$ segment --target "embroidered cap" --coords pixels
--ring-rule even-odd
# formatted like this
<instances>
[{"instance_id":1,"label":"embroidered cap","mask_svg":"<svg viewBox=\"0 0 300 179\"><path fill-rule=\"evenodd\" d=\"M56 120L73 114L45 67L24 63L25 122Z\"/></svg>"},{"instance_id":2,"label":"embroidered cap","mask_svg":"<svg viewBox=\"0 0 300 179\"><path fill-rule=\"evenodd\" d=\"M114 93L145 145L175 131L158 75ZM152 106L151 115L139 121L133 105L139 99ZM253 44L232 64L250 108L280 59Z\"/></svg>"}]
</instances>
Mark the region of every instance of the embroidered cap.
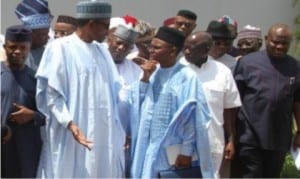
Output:
<instances>
[{"instance_id":1,"label":"embroidered cap","mask_svg":"<svg viewBox=\"0 0 300 179\"><path fill-rule=\"evenodd\" d=\"M31 42L32 38L32 33L31 29L23 25L13 25L15 26L11 26L6 29L5 40L7 40L15 42Z\"/></svg>"},{"instance_id":2,"label":"embroidered cap","mask_svg":"<svg viewBox=\"0 0 300 179\"><path fill-rule=\"evenodd\" d=\"M132 44L134 43L136 38L138 34L137 32L132 29L127 28L126 26L120 25L119 25L113 33L113 35L114 35Z\"/></svg>"},{"instance_id":3,"label":"embroidered cap","mask_svg":"<svg viewBox=\"0 0 300 179\"><path fill-rule=\"evenodd\" d=\"M111 17L111 13L112 9L110 4L108 3L95 0L90 0L92 1L82 1L78 3L77 2L76 11L76 18L79 19L94 19L109 18Z\"/></svg>"},{"instance_id":4,"label":"embroidered cap","mask_svg":"<svg viewBox=\"0 0 300 179\"><path fill-rule=\"evenodd\" d=\"M168 26L163 26L161 27L160 27L154 38L157 38L162 40L177 47L179 49L181 49L182 48L184 43L185 37L183 33L173 28L167 27Z\"/></svg>"},{"instance_id":5,"label":"embroidered cap","mask_svg":"<svg viewBox=\"0 0 300 179\"><path fill-rule=\"evenodd\" d=\"M243 28L238 34L237 38L238 40L248 38L253 38L262 39L262 35L261 30L260 28L249 25L244 26Z\"/></svg>"},{"instance_id":6,"label":"embroidered cap","mask_svg":"<svg viewBox=\"0 0 300 179\"><path fill-rule=\"evenodd\" d=\"M22 21L24 25L32 29L34 29L49 28L51 23L52 17L49 10L48 6L48 2L44 0L23 0L16 8L15 13L20 20Z\"/></svg>"}]
</instances>

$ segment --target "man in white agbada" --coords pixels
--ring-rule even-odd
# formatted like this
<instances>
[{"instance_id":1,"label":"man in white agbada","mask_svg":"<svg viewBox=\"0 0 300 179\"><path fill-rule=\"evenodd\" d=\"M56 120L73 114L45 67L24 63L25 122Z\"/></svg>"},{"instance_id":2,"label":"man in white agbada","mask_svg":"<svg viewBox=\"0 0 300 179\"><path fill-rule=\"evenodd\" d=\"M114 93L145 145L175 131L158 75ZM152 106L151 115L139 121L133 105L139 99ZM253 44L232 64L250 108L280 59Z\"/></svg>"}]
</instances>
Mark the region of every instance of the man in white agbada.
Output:
<instances>
[{"instance_id":1,"label":"man in white agbada","mask_svg":"<svg viewBox=\"0 0 300 179\"><path fill-rule=\"evenodd\" d=\"M118 72L120 76L121 84L125 87L136 81L138 81L141 76L142 70L139 66L132 61L125 57L129 54L133 47L138 33L136 32L132 29L127 28L127 27L122 25L118 25L115 30L115 31L110 34L109 35L107 39L108 48L113 59L116 65Z\"/></svg>"},{"instance_id":2,"label":"man in white agbada","mask_svg":"<svg viewBox=\"0 0 300 179\"><path fill-rule=\"evenodd\" d=\"M118 178L124 176L124 155L123 146L125 142L125 133L119 120L117 108L118 89L120 87L118 75L109 53L106 47L99 43L104 40L108 30L111 13L111 5L107 3L96 1L82 1L77 4L77 10L78 28L75 33L67 37L55 40L46 48L39 68L36 75L38 81L37 90L37 105L41 111L46 115L46 127L44 131L44 142L37 177L56 178L86 178L90 177L95 178Z\"/></svg>"},{"instance_id":3,"label":"man in white agbada","mask_svg":"<svg viewBox=\"0 0 300 179\"><path fill-rule=\"evenodd\" d=\"M142 70L138 65L131 60L127 59L126 55L127 56L133 48L138 33L132 29L130 29L123 25L118 25L115 30L110 33L107 39L108 48L117 68L120 78L123 89L120 93L120 98L126 98L126 94L123 94L124 90L128 88L133 82L137 81L141 78ZM127 136L128 141L125 149L125 156L126 176L129 177L130 154L129 146L130 136ZM125 129L127 129L126 123L123 123ZM120 111L123 111L122 107L120 107ZM126 120L121 120L124 121Z\"/></svg>"},{"instance_id":4,"label":"man in white agbada","mask_svg":"<svg viewBox=\"0 0 300 179\"><path fill-rule=\"evenodd\" d=\"M211 151L216 178L223 177L222 168L221 166L222 160L231 160L235 152L234 148L235 124L236 113L237 107L241 106L240 96L230 69L223 64L213 59L208 54L213 42L212 37L206 32L199 31L189 35L185 41L185 44L183 49L184 57L179 61L184 64L185 64L197 73L198 78L202 81L205 96L213 119L208 130L210 139Z\"/></svg>"}]
</instances>

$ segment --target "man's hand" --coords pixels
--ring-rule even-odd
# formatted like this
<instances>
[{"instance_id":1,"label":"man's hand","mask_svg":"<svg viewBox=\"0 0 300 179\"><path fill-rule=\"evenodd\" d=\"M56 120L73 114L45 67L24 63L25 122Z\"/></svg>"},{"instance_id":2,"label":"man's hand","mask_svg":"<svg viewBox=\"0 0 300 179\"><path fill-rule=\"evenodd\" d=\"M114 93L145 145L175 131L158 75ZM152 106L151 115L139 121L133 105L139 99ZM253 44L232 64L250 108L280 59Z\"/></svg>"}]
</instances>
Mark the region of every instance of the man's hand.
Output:
<instances>
[{"instance_id":1,"label":"man's hand","mask_svg":"<svg viewBox=\"0 0 300 179\"><path fill-rule=\"evenodd\" d=\"M131 136L127 135L126 134L126 138L124 146L124 150L128 150L130 148L131 142Z\"/></svg>"},{"instance_id":2,"label":"man's hand","mask_svg":"<svg viewBox=\"0 0 300 179\"><path fill-rule=\"evenodd\" d=\"M10 121L15 122L20 125L24 124L32 120L34 116L34 111L24 106L14 103L13 106L15 107L16 111L16 112L11 113L9 119Z\"/></svg>"},{"instance_id":3,"label":"man's hand","mask_svg":"<svg viewBox=\"0 0 300 179\"><path fill-rule=\"evenodd\" d=\"M149 81L149 79L153 72L155 71L156 67L157 61L153 60L146 60L148 61L144 61L144 63L140 65L140 66L144 72L141 81L148 83Z\"/></svg>"},{"instance_id":4,"label":"man's hand","mask_svg":"<svg viewBox=\"0 0 300 179\"><path fill-rule=\"evenodd\" d=\"M9 126L5 126L7 129L7 133L1 140L2 144L6 144L10 139L12 135L12 132L10 127Z\"/></svg>"},{"instance_id":5,"label":"man's hand","mask_svg":"<svg viewBox=\"0 0 300 179\"><path fill-rule=\"evenodd\" d=\"M142 57L138 56L134 58L131 60L137 64L137 65L141 65L145 63L145 62L148 60Z\"/></svg>"},{"instance_id":6,"label":"man's hand","mask_svg":"<svg viewBox=\"0 0 300 179\"><path fill-rule=\"evenodd\" d=\"M235 148L234 143L233 141L229 141L226 145L225 147L224 158L227 160L232 160L234 156L235 152Z\"/></svg>"},{"instance_id":7,"label":"man's hand","mask_svg":"<svg viewBox=\"0 0 300 179\"><path fill-rule=\"evenodd\" d=\"M93 142L86 139L86 138L82 132L79 127L72 122L70 122L68 126L68 129L71 131L74 138L77 142L90 150L92 149Z\"/></svg>"},{"instance_id":8,"label":"man's hand","mask_svg":"<svg viewBox=\"0 0 300 179\"><path fill-rule=\"evenodd\" d=\"M184 168L191 167L192 158L191 156L179 155L178 155L175 163L175 167L178 168Z\"/></svg>"}]
</instances>

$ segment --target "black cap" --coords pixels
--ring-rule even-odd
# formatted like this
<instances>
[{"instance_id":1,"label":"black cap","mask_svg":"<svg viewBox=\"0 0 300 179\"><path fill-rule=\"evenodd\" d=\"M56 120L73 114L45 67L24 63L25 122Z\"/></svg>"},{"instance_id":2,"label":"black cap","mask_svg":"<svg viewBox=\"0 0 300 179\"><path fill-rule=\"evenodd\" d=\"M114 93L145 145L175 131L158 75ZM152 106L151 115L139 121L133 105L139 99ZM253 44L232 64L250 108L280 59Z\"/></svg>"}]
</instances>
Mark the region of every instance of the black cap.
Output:
<instances>
[{"instance_id":1,"label":"black cap","mask_svg":"<svg viewBox=\"0 0 300 179\"><path fill-rule=\"evenodd\" d=\"M197 19L197 15L193 12L189 10L180 10L179 12L178 10L177 16L181 16L187 18L187 19L196 20Z\"/></svg>"},{"instance_id":2,"label":"black cap","mask_svg":"<svg viewBox=\"0 0 300 179\"><path fill-rule=\"evenodd\" d=\"M13 41L14 42L31 42L32 38L32 30L27 27L23 25L13 25L15 26L11 26L6 29L5 40Z\"/></svg>"},{"instance_id":3,"label":"black cap","mask_svg":"<svg viewBox=\"0 0 300 179\"><path fill-rule=\"evenodd\" d=\"M155 36L155 37L175 46L179 49L181 49L183 46L185 39L185 37L183 33L173 28L172 28L165 26L161 26L163 27L160 27Z\"/></svg>"},{"instance_id":4,"label":"black cap","mask_svg":"<svg viewBox=\"0 0 300 179\"><path fill-rule=\"evenodd\" d=\"M221 22L213 20L213 21L210 22L208 26L206 31L211 34L211 35L215 40L215 38L230 39L234 39L234 37L233 37L231 32L228 26L225 24Z\"/></svg>"},{"instance_id":5,"label":"black cap","mask_svg":"<svg viewBox=\"0 0 300 179\"><path fill-rule=\"evenodd\" d=\"M64 15L59 15L57 19L56 23L63 23L70 24L76 26L77 26L77 22L75 18L70 16Z\"/></svg>"}]
</instances>

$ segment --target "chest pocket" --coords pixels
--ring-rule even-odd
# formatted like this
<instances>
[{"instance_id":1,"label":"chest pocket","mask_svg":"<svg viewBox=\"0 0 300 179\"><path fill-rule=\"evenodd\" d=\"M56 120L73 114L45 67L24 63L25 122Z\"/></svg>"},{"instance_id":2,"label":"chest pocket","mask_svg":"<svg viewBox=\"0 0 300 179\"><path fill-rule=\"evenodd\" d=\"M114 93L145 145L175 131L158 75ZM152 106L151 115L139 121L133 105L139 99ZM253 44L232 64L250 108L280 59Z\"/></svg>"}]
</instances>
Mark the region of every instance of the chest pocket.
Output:
<instances>
[{"instance_id":1,"label":"chest pocket","mask_svg":"<svg viewBox=\"0 0 300 179\"><path fill-rule=\"evenodd\" d=\"M294 96L294 94L296 90L296 83L298 79L294 76L290 76L292 77L281 77L281 80L279 81L283 81L279 84L280 89L281 87L282 94L282 98L293 98Z\"/></svg>"},{"instance_id":2,"label":"chest pocket","mask_svg":"<svg viewBox=\"0 0 300 179\"><path fill-rule=\"evenodd\" d=\"M222 109L223 107L224 96L225 90L223 86L224 86L217 82L213 82L215 83L209 83L205 85L204 86L206 99L210 105L211 104L215 106L213 107L219 108L217 109Z\"/></svg>"}]
</instances>

